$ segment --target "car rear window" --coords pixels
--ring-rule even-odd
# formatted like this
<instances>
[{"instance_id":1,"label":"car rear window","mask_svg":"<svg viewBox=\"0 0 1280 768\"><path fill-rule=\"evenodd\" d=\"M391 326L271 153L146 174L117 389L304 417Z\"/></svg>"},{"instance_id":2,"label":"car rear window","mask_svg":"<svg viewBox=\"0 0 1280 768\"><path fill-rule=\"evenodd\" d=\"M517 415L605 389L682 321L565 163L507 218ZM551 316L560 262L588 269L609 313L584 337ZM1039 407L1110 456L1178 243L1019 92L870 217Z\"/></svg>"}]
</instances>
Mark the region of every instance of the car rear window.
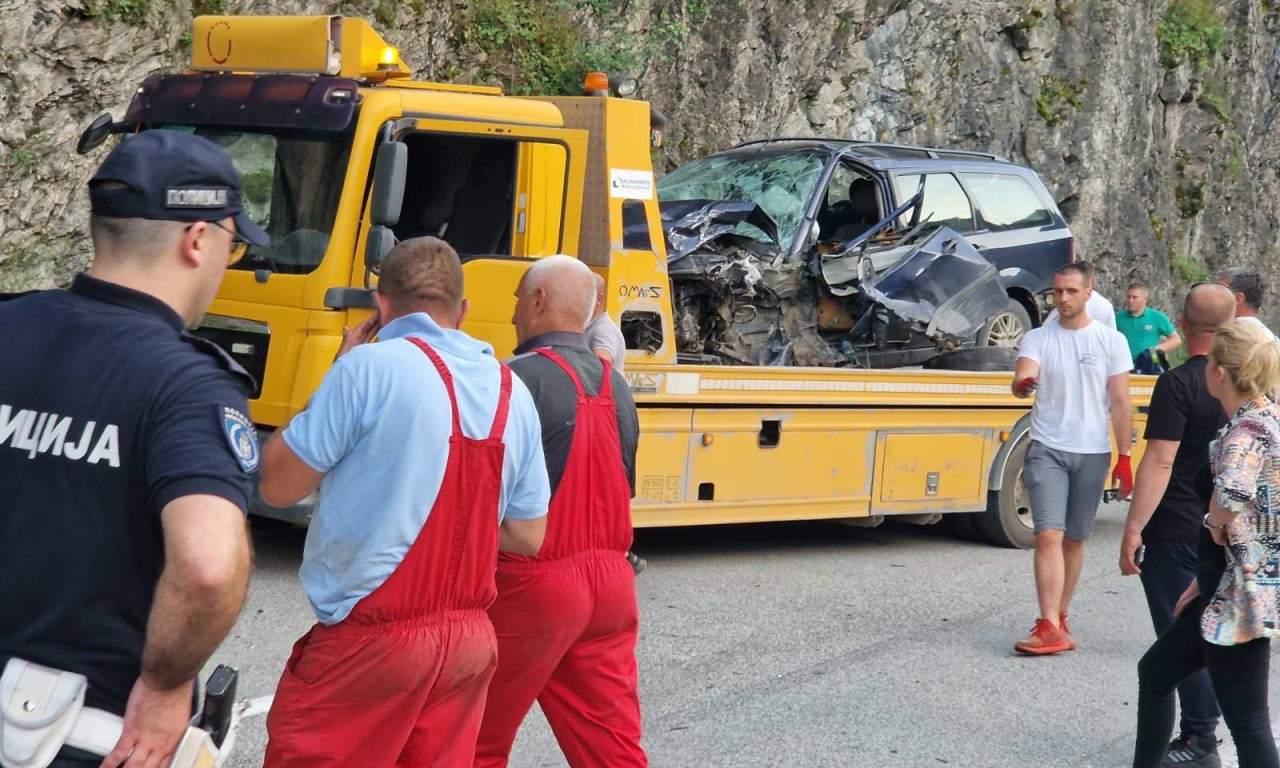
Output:
<instances>
[{"instance_id":1,"label":"car rear window","mask_svg":"<svg viewBox=\"0 0 1280 768\"><path fill-rule=\"evenodd\" d=\"M1053 218L1029 183L1019 176L1003 174L975 173L962 173L965 184L976 200L986 228L992 231L1000 231L1049 225L1053 223Z\"/></svg>"}]
</instances>

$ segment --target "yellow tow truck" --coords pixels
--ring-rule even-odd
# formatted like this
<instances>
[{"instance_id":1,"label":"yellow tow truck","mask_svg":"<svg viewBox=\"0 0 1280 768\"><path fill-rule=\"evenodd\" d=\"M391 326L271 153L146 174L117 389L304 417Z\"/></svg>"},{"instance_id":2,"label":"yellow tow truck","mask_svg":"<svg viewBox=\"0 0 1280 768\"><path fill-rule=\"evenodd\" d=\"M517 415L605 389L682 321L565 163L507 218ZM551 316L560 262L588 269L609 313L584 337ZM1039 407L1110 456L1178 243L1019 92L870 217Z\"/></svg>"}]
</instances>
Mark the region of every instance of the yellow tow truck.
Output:
<instances>
[{"instance_id":1,"label":"yellow tow truck","mask_svg":"<svg viewBox=\"0 0 1280 768\"><path fill-rule=\"evenodd\" d=\"M581 97L509 97L496 88L414 81L400 54L362 20L337 16L273 17L200 16L194 22L191 65L186 72L151 76L139 86L122 121L103 114L83 134L78 151L89 152L113 134L158 128L194 132L225 146L243 177L247 211L272 235L271 247L251 249L229 273L198 333L222 345L260 381L250 410L263 435L286 424L306 403L332 362L342 331L368 316L378 263L396 241L427 234L444 238L462 255L471 312L464 330L491 343L500 357L511 354L515 340L510 321L515 286L530 260L557 253L573 254L607 279L607 310L627 336L626 375L639 404L641 432L633 517L636 527L826 519L870 527L890 518L926 525L958 513L977 533L1002 546L1030 546L1030 518L1020 472L1029 429L1027 403L1010 396L1008 373L681 364L677 358L666 251L650 156L663 122L645 101L634 100L635 79L592 74ZM311 511L306 503L290 510L256 509L260 513L305 524ZM1135 378L1134 405L1145 405L1153 382ZM1135 415L1135 452L1145 416Z\"/></svg>"}]
</instances>

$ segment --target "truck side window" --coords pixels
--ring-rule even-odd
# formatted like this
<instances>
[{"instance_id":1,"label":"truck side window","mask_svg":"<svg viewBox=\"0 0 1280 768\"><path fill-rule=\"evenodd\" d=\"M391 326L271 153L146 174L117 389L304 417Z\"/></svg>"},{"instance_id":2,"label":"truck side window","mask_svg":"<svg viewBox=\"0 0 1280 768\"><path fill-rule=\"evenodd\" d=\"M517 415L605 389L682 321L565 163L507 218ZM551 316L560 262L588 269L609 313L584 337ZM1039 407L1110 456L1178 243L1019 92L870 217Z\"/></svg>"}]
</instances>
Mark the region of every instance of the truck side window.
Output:
<instances>
[{"instance_id":1,"label":"truck side window","mask_svg":"<svg viewBox=\"0 0 1280 768\"><path fill-rule=\"evenodd\" d=\"M625 200L622 205L623 248L627 250L633 250L652 251L652 243L644 202L639 200Z\"/></svg>"},{"instance_id":2,"label":"truck side window","mask_svg":"<svg viewBox=\"0 0 1280 768\"><path fill-rule=\"evenodd\" d=\"M925 183L923 204L920 216L921 221L927 220L932 224L947 226L961 233L974 231L973 210L969 200L956 178L948 173L937 173L924 175ZM919 186L921 176L917 174L905 174L894 177L898 187L899 199L905 201L915 194Z\"/></svg>"},{"instance_id":3,"label":"truck side window","mask_svg":"<svg viewBox=\"0 0 1280 768\"><path fill-rule=\"evenodd\" d=\"M400 223L392 230L398 240L421 236L435 236L444 239L462 255L511 255L517 146L513 141L426 133L412 133L403 138L409 150L407 181Z\"/></svg>"},{"instance_id":4,"label":"truck side window","mask_svg":"<svg viewBox=\"0 0 1280 768\"><path fill-rule=\"evenodd\" d=\"M978 203L980 217L986 228L992 231L998 231L1052 225L1053 218L1029 183L1016 175L980 173L961 173L966 185Z\"/></svg>"}]
</instances>

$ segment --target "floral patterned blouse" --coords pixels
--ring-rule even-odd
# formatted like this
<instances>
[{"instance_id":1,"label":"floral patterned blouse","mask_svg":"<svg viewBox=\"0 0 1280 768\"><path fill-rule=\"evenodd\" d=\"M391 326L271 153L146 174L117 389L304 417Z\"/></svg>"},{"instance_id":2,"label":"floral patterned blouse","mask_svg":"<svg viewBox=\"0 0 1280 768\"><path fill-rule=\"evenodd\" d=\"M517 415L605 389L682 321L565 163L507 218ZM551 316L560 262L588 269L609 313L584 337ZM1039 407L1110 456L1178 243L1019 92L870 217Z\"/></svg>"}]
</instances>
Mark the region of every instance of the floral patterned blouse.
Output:
<instances>
[{"instance_id":1,"label":"floral patterned blouse","mask_svg":"<svg viewBox=\"0 0 1280 768\"><path fill-rule=\"evenodd\" d=\"M1201 628L1204 639L1218 645L1241 644L1258 638L1280 636L1280 454L1280 406L1268 400L1247 402L1209 446L1214 478L1214 498L1218 505L1238 515L1227 527L1226 569L1217 590L1209 601L1202 617Z\"/></svg>"}]
</instances>

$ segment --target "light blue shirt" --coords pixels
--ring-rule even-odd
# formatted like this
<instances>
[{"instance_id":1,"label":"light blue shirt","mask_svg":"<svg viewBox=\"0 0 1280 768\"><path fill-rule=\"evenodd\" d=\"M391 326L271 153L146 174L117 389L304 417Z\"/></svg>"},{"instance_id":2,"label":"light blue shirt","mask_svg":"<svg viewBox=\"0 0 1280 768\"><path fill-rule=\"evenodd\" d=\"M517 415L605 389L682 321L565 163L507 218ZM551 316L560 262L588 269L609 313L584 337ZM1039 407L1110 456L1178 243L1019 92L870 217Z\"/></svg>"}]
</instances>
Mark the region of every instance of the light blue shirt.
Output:
<instances>
[{"instance_id":1,"label":"light blue shirt","mask_svg":"<svg viewBox=\"0 0 1280 768\"><path fill-rule=\"evenodd\" d=\"M380 586L402 561L429 516L445 473L451 430L451 411L445 385L428 357L404 337L418 336L436 350L452 374L464 434L481 440L490 434L500 389L499 365L490 346L459 331L443 329L423 312L396 319L381 330L378 343L357 346L335 363L307 405L286 428L282 438L302 461L325 476L320 487L320 500L308 530L299 577L321 624L341 622L361 599ZM533 519L546 515L550 498L539 420L531 394L514 374L508 420L503 438L505 450L498 518Z\"/></svg>"}]
</instances>

